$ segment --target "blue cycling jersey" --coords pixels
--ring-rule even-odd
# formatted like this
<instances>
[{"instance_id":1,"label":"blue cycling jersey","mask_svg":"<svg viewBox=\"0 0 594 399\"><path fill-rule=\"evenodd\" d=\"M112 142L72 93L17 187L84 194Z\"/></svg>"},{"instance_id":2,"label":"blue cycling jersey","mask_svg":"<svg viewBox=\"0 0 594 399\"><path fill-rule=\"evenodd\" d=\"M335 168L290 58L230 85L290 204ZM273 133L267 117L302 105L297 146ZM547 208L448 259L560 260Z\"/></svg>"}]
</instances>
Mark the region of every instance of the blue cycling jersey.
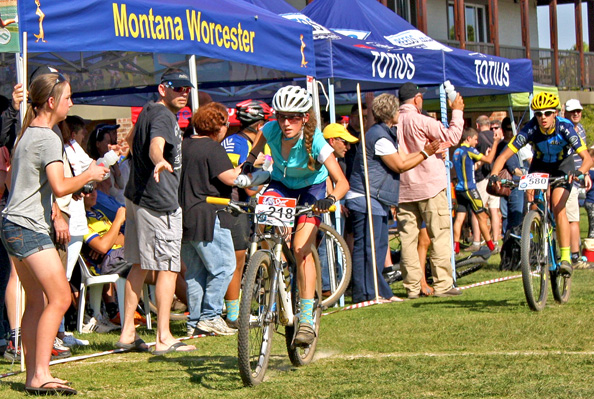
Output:
<instances>
[{"instance_id":1,"label":"blue cycling jersey","mask_svg":"<svg viewBox=\"0 0 594 399\"><path fill-rule=\"evenodd\" d=\"M454 190L462 191L476 189L476 186L474 170L474 165L475 161L480 161L483 156L475 147L471 147L466 143L462 143L460 147L454 152L453 158L453 162L458 180Z\"/></svg>"},{"instance_id":2,"label":"blue cycling jersey","mask_svg":"<svg viewBox=\"0 0 594 399\"><path fill-rule=\"evenodd\" d=\"M328 176L328 172L326 168L323 164L318 164L313 172L306 166L308 165L309 155L306 150L303 137L299 138L297 142L291 150L287 160L283 159L281 146L282 132L279 123L275 122L268 122L262 129L264 136L270 149L273 162L272 180L278 181L282 182L285 186L291 189L298 189L318 184L325 181ZM325 140L321 131L316 128L313 138L312 147L312 155L314 159L318 160L320 153L330 154L334 151Z\"/></svg>"},{"instance_id":3,"label":"blue cycling jersey","mask_svg":"<svg viewBox=\"0 0 594 399\"><path fill-rule=\"evenodd\" d=\"M514 138L507 146L515 153L526 144L531 144L533 149L535 159L545 163L557 163L567 158L571 149L578 153L587 149L585 142L580 137L578 133L575 129L573 123L565 118L555 117L555 126L548 132L544 133L539 126L536 117L529 121L526 125Z\"/></svg>"}]
</instances>

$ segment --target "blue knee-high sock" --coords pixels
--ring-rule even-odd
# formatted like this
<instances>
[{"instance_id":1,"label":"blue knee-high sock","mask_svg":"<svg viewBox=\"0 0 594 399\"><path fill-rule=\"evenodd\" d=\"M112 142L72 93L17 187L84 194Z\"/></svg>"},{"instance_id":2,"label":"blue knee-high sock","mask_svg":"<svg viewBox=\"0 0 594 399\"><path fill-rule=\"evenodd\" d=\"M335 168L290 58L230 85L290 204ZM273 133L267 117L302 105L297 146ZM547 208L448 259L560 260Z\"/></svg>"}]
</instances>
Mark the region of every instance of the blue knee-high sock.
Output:
<instances>
[{"instance_id":1,"label":"blue knee-high sock","mask_svg":"<svg viewBox=\"0 0 594 399\"><path fill-rule=\"evenodd\" d=\"M225 303L227 311L227 317L226 315L227 320L231 321L235 321L238 319L239 311L239 299L235 299L237 300L225 300Z\"/></svg>"},{"instance_id":2,"label":"blue knee-high sock","mask_svg":"<svg viewBox=\"0 0 594 399\"><path fill-rule=\"evenodd\" d=\"M301 310L300 315L300 323L309 323L312 327L314 324L313 317L313 313L314 299L300 299L300 306Z\"/></svg>"}]
</instances>

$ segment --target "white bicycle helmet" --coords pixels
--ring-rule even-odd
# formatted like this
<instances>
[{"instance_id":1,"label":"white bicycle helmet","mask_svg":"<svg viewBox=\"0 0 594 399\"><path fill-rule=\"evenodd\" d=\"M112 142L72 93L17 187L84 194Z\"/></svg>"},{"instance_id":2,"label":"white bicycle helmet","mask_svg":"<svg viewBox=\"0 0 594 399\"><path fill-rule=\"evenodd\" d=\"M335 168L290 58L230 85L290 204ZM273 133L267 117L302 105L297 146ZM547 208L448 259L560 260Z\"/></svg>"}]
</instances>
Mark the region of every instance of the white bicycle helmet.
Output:
<instances>
[{"instance_id":1,"label":"white bicycle helmet","mask_svg":"<svg viewBox=\"0 0 594 399\"><path fill-rule=\"evenodd\" d=\"M283 87L277 91L273 98L272 105L276 112L301 113L307 112L312 106L313 101L310 93L306 90L298 86L291 85Z\"/></svg>"}]
</instances>

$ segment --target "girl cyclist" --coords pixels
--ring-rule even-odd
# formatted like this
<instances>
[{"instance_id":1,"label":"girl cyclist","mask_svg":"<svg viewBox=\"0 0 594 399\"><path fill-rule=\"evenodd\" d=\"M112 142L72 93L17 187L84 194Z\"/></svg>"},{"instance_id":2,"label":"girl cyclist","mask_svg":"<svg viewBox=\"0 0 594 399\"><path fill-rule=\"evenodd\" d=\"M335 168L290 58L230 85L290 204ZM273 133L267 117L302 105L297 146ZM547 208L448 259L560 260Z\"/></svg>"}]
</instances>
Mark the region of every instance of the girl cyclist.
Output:
<instances>
[{"instance_id":1,"label":"girl cyclist","mask_svg":"<svg viewBox=\"0 0 594 399\"><path fill-rule=\"evenodd\" d=\"M498 175L505 163L513 154L518 152L524 145L531 144L534 152L534 156L528 173L538 172L547 173L552 177L570 175L569 181L551 187L551 200L552 208L557 224L557 236L561 253L560 272L566 275L571 275L573 271L571 264L570 241L570 229L565 207L574 178L581 177L586 174L586 184L587 190L592 184L587 172L592 165L592 159L588 153L586 145L575 129L573 123L566 119L557 117L557 109L559 105L559 98L555 94L543 92L536 95L532 100L531 107L535 115L515 137L497 158L492 168L490 179L490 184L498 184ZM569 155L572 149L583 159L582 166L576 171L573 160L573 156Z\"/></svg>"},{"instance_id":2,"label":"girl cyclist","mask_svg":"<svg viewBox=\"0 0 594 399\"><path fill-rule=\"evenodd\" d=\"M256 143L244 167L244 172L249 172L250 164L262 149L265 143L269 145L273 162L272 180L264 195L293 198L297 198L300 205L311 204L317 212L326 211L349 190L349 185L333 153L333 148L324 140L322 132L316 128L316 122L312 108L312 98L309 92L298 86L286 86L277 91L271 104L276 112L277 121L267 123L263 128L262 138ZM294 340L296 346L308 347L315 338L314 323L312 317L316 279L316 271L311 248L315 241L320 218L302 216L297 219L293 241L293 250L297 263L297 282L300 295L300 313L299 328ZM335 185L326 196L326 179L329 175Z\"/></svg>"}]
</instances>

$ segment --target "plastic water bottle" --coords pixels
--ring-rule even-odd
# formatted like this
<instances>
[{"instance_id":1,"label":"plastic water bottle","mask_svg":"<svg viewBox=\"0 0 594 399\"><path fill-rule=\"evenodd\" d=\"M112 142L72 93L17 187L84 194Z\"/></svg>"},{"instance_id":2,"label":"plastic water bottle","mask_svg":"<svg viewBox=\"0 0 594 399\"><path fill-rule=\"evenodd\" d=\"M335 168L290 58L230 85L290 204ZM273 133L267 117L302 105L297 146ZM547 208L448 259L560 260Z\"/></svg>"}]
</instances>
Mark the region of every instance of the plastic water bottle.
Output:
<instances>
[{"instance_id":1,"label":"plastic water bottle","mask_svg":"<svg viewBox=\"0 0 594 399\"><path fill-rule=\"evenodd\" d=\"M252 178L248 175L239 175L234 182L235 185L241 188L251 187L254 186L258 186L265 183L269 180L270 176L270 172L262 170L263 171L256 171L252 173Z\"/></svg>"},{"instance_id":2,"label":"plastic water bottle","mask_svg":"<svg viewBox=\"0 0 594 399\"><path fill-rule=\"evenodd\" d=\"M115 151L111 150L110 150L102 157L97 160L97 165L102 166L108 168L115 164L119 159L118 155ZM110 177L110 173L109 172L104 175L103 181Z\"/></svg>"},{"instance_id":3,"label":"plastic water bottle","mask_svg":"<svg viewBox=\"0 0 594 399\"><path fill-rule=\"evenodd\" d=\"M272 157L269 155L265 155L265 160L263 164L262 169L267 172L271 172L272 170L272 162L273 164Z\"/></svg>"},{"instance_id":4,"label":"plastic water bottle","mask_svg":"<svg viewBox=\"0 0 594 399\"><path fill-rule=\"evenodd\" d=\"M453 102L456 99L457 95L457 91L456 93L455 88L448 79L444 83L444 88L449 100Z\"/></svg>"}]
</instances>

